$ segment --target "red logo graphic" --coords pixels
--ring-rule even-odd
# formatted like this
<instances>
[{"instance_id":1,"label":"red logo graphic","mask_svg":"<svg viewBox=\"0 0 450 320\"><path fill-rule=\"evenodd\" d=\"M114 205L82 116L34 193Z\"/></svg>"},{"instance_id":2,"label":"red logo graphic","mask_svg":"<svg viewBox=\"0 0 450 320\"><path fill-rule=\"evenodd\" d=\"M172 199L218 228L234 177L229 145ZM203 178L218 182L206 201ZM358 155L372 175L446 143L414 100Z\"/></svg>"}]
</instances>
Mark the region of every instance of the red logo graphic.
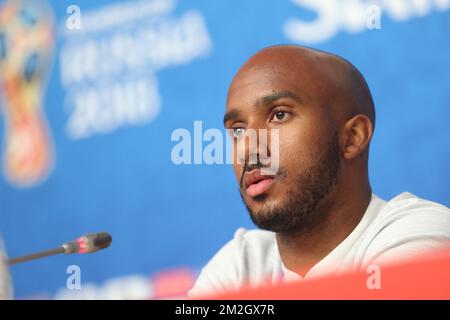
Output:
<instances>
[{"instance_id":1,"label":"red logo graphic","mask_svg":"<svg viewBox=\"0 0 450 320\"><path fill-rule=\"evenodd\" d=\"M0 93L2 97L2 108L4 119L3 168L5 176L11 184L21 187L29 187L42 181L49 173L53 160L52 145L43 110L43 97L47 81L48 72L53 58L55 40L54 31L54 21L51 9L46 2L33 0L15 0L13 1L6 1L0 9Z\"/></svg>"}]
</instances>

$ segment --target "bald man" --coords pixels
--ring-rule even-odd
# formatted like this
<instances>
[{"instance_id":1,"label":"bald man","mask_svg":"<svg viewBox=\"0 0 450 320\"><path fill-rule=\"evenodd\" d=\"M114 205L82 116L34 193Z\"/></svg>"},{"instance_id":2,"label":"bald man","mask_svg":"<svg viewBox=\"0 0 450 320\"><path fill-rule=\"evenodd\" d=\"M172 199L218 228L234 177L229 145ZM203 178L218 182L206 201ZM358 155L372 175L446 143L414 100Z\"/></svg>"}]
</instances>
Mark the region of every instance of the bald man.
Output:
<instances>
[{"instance_id":1,"label":"bald man","mask_svg":"<svg viewBox=\"0 0 450 320\"><path fill-rule=\"evenodd\" d=\"M354 270L363 270L371 265L382 265L415 256L450 244L450 210L445 206L421 199L409 193L403 193L387 202L372 193L368 172L369 148L375 125L375 109L369 88L360 72L349 62L335 55L299 46L274 46L262 50L249 59L238 72L230 85L224 122L226 128L232 130L235 141L244 138L248 130L277 129L279 137L279 169L274 175L262 175L261 170L266 166L260 160L250 164L251 153L261 153L261 146L252 151L247 143L234 143L235 154L244 154L244 158L233 164L241 195L253 222L260 230L237 229L233 239L222 248L202 270L194 287L189 293L192 297L235 290L247 285L253 286L262 284L305 279ZM275 150L263 150L269 155Z\"/></svg>"}]
</instances>

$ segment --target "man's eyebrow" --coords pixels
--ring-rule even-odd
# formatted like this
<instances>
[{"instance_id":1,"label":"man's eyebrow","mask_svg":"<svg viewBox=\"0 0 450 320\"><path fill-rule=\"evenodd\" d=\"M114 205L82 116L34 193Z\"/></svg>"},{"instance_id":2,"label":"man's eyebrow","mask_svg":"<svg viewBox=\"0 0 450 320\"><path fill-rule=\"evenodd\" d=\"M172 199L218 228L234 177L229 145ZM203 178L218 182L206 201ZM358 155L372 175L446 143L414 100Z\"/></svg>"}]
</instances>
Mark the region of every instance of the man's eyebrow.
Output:
<instances>
[{"instance_id":1,"label":"man's eyebrow","mask_svg":"<svg viewBox=\"0 0 450 320\"><path fill-rule=\"evenodd\" d=\"M255 104L256 106L261 105L268 105L278 100L285 98L290 98L299 103L303 103L301 98L297 95L290 91L286 90L284 91L275 92L271 94L258 99L257 103ZM223 121L224 125L225 125L227 121L232 120L238 117L239 113L239 112L235 110L231 110L224 115Z\"/></svg>"},{"instance_id":2,"label":"man's eyebrow","mask_svg":"<svg viewBox=\"0 0 450 320\"><path fill-rule=\"evenodd\" d=\"M223 121L224 125L225 125L227 121L234 119L237 117L238 117L238 112L233 110L230 111L225 113L227 114L224 115Z\"/></svg>"},{"instance_id":3,"label":"man's eyebrow","mask_svg":"<svg viewBox=\"0 0 450 320\"><path fill-rule=\"evenodd\" d=\"M294 100L299 103L302 103L302 99L299 96L292 92L287 90L285 91L281 91L262 97L258 102L259 105L267 105L272 103L280 99L285 98L290 98Z\"/></svg>"}]
</instances>

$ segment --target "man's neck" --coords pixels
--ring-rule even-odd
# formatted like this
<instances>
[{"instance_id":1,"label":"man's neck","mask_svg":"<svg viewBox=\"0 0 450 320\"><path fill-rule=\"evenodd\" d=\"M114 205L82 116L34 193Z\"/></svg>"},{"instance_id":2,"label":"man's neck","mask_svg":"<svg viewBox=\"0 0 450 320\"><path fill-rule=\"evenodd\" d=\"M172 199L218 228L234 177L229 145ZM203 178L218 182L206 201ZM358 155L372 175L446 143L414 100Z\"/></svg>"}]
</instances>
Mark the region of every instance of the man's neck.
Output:
<instances>
[{"instance_id":1,"label":"man's neck","mask_svg":"<svg viewBox=\"0 0 450 320\"><path fill-rule=\"evenodd\" d=\"M285 267L290 270L304 276L308 273L310 269L325 257L344 240L345 240L356 227L361 220L370 202L372 193L369 183L365 188L361 188L352 192L347 192L333 196L333 198L328 205L321 209L326 212L320 212L320 216L325 218L310 229L301 232L279 233L276 236L281 258ZM310 214L319 214L317 211Z\"/></svg>"}]
</instances>

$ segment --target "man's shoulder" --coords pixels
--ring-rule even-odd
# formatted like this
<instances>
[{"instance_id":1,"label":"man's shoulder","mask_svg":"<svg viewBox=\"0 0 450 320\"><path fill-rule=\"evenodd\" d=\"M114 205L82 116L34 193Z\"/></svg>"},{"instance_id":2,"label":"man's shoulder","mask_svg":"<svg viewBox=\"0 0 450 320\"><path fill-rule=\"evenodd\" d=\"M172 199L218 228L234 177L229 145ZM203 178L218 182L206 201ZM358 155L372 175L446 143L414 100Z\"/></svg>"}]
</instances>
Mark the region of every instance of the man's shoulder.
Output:
<instances>
[{"instance_id":1,"label":"man's shoulder","mask_svg":"<svg viewBox=\"0 0 450 320\"><path fill-rule=\"evenodd\" d=\"M404 192L388 201L388 204L391 204L407 206L415 206L439 208L439 209L450 210L445 205L419 197L409 192Z\"/></svg>"},{"instance_id":2,"label":"man's shoulder","mask_svg":"<svg viewBox=\"0 0 450 320\"><path fill-rule=\"evenodd\" d=\"M372 223L366 234L363 248L366 248L367 259L373 260L383 255L396 258L402 255L410 255L431 250L435 248L437 249L445 245L450 245L450 210L444 205L435 202L420 198L410 193L405 192L386 202Z\"/></svg>"},{"instance_id":3,"label":"man's shoulder","mask_svg":"<svg viewBox=\"0 0 450 320\"><path fill-rule=\"evenodd\" d=\"M401 220L404 222L409 221L413 222L417 219L425 218L434 219L439 219L444 221L450 223L450 210L445 205L418 197L408 192L404 192L390 200L389 200L381 211L378 218L380 220L386 220L390 221Z\"/></svg>"},{"instance_id":4,"label":"man's shoulder","mask_svg":"<svg viewBox=\"0 0 450 320\"><path fill-rule=\"evenodd\" d=\"M275 234L272 232L261 230L248 230L244 228L239 228L234 233L233 238L224 245L215 255L210 261L206 267L216 265L228 270L237 270L242 271L242 269L252 268L255 264L259 265L264 263L268 259L273 259L274 254L276 254L276 241Z\"/></svg>"},{"instance_id":5,"label":"man's shoulder","mask_svg":"<svg viewBox=\"0 0 450 320\"><path fill-rule=\"evenodd\" d=\"M234 232L234 237L220 249L202 270L193 289L189 292L189 296L199 296L210 291L214 291L217 293L238 289L243 284L253 280L259 281L273 272L273 266L276 261L277 254L275 234L269 231L257 230L248 230L244 228L240 228Z\"/></svg>"}]
</instances>

